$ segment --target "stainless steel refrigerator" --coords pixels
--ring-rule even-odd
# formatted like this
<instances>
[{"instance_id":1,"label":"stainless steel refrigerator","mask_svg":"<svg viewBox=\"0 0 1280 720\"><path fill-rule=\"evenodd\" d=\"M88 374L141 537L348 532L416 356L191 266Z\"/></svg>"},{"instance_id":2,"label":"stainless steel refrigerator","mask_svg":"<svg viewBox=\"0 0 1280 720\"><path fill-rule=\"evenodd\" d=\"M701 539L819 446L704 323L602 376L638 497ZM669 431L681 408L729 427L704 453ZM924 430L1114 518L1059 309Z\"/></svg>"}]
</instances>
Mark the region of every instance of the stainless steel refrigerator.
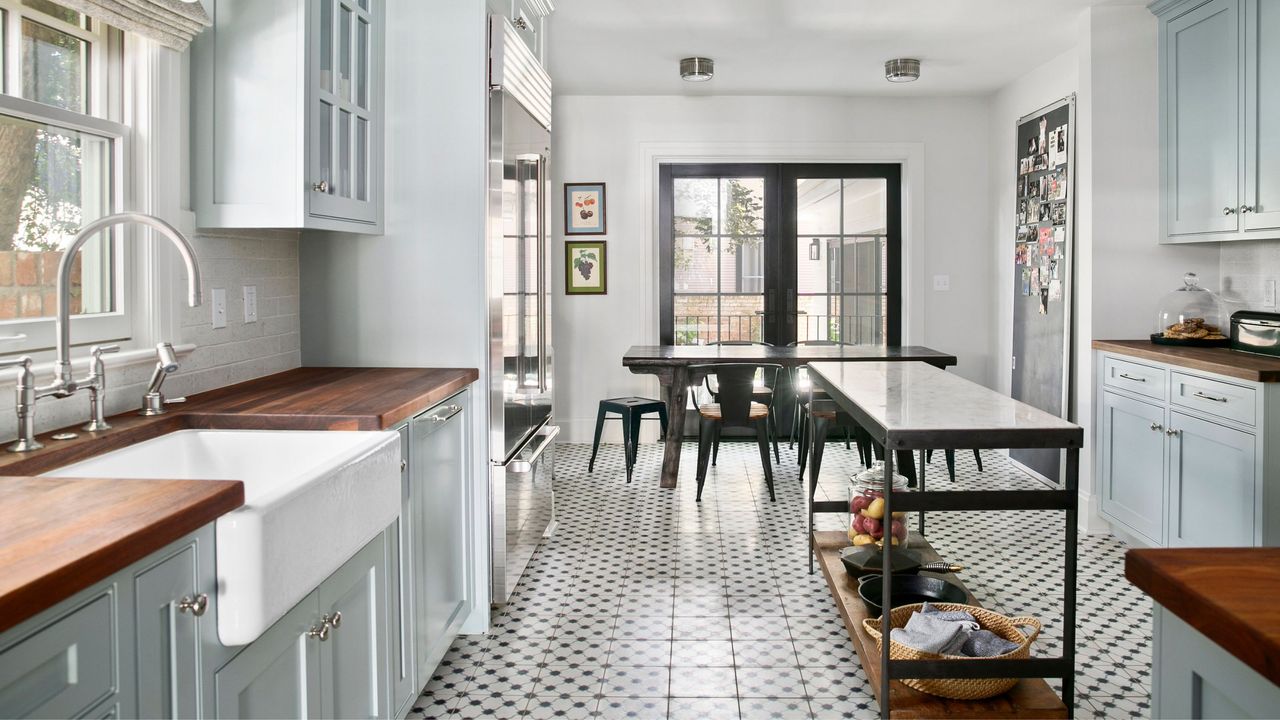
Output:
<instances>
[{"instance_id":1,"label":"stainless steel refrigerator","mask_svg":"<svg viewBox=\"0 0 1280 720\"><path fill-rule=\"evenodd\" d=\"M490 483L492 550L492 603L506 603L540 541L555 530L553 445L559 429L552 422L551 266L549 234L550 79L507 19L493 15L490 20L488 210L487 230L489 327Z\"/></svg>"}]
</instances>

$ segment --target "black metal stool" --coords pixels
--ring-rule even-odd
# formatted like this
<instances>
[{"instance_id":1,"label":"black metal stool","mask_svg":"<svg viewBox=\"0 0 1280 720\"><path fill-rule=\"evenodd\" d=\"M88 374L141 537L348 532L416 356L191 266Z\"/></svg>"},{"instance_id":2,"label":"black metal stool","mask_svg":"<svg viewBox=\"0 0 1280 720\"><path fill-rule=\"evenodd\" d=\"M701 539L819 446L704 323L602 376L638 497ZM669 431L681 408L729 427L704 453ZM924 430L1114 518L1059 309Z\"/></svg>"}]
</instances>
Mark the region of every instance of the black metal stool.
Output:
<instances>
[{"instance_id":1,"label":"black metal stool","mask_svg":"<svg viewBox=\"0 0 1280 720\"><path fill-rule=\"evenodd\" d=\"M600 401L595 429L592 454L589 463L588 472L593 472L595 459L597 455L604 423L607 413L615 413L619 415L623 425L624 447L624 457L628 484L631 480L637 452L640 424L644 415L656 412L661 426L661 437L665 439L668 423L667 407L664 401L638 397L622 397Z\"/></svg>"}]
</instances>

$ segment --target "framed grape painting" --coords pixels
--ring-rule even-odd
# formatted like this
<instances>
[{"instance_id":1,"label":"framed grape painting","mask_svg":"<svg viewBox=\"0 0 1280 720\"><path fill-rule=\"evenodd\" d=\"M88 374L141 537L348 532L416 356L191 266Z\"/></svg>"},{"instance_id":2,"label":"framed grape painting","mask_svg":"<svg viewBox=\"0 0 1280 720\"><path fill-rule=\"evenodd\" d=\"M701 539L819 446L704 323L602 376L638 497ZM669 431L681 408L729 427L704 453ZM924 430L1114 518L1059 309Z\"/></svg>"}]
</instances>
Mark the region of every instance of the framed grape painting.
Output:
<instances>
[{"instance_id":1,"label":"framed grape painting","mask_svg":"<svg viewBox=\"0 0 1280 720\"><path fill-rule=\"evenodd\" d=\"M566 241L565 246L566 261L565 278L565 292L570 295L607 294L607 258L605 241Z\"/></svg>"},{"instance_id":2,"label":"framed grape painting","mask_svg":"<svg viewBox=\"0 0 1280 720\"><path fill-rule=\"evenodd\" d=\"M606 235L605 182L596 183L565 183L564 187L565 235Z\"/></svg>"}]
</instances>

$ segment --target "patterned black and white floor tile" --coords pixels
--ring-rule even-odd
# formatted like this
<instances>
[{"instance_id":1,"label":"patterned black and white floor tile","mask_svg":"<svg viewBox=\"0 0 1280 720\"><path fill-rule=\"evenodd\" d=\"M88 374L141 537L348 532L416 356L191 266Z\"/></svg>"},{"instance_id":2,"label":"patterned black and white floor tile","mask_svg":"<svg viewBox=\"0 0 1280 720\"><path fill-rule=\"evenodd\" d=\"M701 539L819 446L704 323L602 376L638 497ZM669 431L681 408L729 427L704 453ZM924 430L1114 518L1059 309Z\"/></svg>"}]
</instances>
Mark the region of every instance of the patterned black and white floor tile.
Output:
<instances>
[{"instance_id":1,"label":"patterned black and white floor tile","mask_svg":"<svg viewBox=\"0 0 1280 720\"><path fill-rule=\"evenodd\" d=\"M878 707L821 575L809 575L803 493L794 450L782 445L782 461L775 469L777 501L770 503L755 445L725 441L700 503L695 502L695 444L686 444L678 489L658 488L661 446L642 446L633 483L626 484L621 446L602 446L594 474L585 472L591 446L563 445L556 450L558 532L539 549L511 599L495 616L490 635L459 637L416 704L409 718L636 718L641 719L878 718ZM966 565L964 580L985 605L1008 615L1035 615L1046 625L1032 652L1049 657L1061 652L1062 515L1048 512L937 513L928 519L927 535L942 557ZM1150 713L1151 614L1149 600L1123 578L1123 545L1109 536L1090 536L1079 540L1077 717L1147 717ZM984 471L979 473L970 453L958 453L956 488L1039 488L998 453L983 452ZM819 498L846 499L848 477L859 470L857 454L832 441L825 455ZM940 455L928 467L929 482L950 484ZM843 518L826 516L819 528L842 529Z\"/></svg>"}]
</instances>

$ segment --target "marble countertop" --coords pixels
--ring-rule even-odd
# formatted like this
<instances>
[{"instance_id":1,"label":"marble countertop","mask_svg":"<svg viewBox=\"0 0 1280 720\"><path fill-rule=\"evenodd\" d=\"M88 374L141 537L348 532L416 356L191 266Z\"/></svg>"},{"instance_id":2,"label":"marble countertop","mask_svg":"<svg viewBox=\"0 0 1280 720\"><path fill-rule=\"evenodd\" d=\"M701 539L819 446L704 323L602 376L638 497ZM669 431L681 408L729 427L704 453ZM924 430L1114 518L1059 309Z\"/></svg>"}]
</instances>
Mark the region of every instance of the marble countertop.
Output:
<instances>
[{"instance_id":1,"label":"marble countertop","mask_svg":"<svg viewBox=\"0 0 1280 720\"><path fill-rule=\"evenodd\" d=\"M816 362L810 364L810 374L816 384L822 387L878 441L893 449L993 448L1032 447L1079 448L1083 441L1083 429L1075 424L923 362Z\"/></svg>"}]
</instances>

